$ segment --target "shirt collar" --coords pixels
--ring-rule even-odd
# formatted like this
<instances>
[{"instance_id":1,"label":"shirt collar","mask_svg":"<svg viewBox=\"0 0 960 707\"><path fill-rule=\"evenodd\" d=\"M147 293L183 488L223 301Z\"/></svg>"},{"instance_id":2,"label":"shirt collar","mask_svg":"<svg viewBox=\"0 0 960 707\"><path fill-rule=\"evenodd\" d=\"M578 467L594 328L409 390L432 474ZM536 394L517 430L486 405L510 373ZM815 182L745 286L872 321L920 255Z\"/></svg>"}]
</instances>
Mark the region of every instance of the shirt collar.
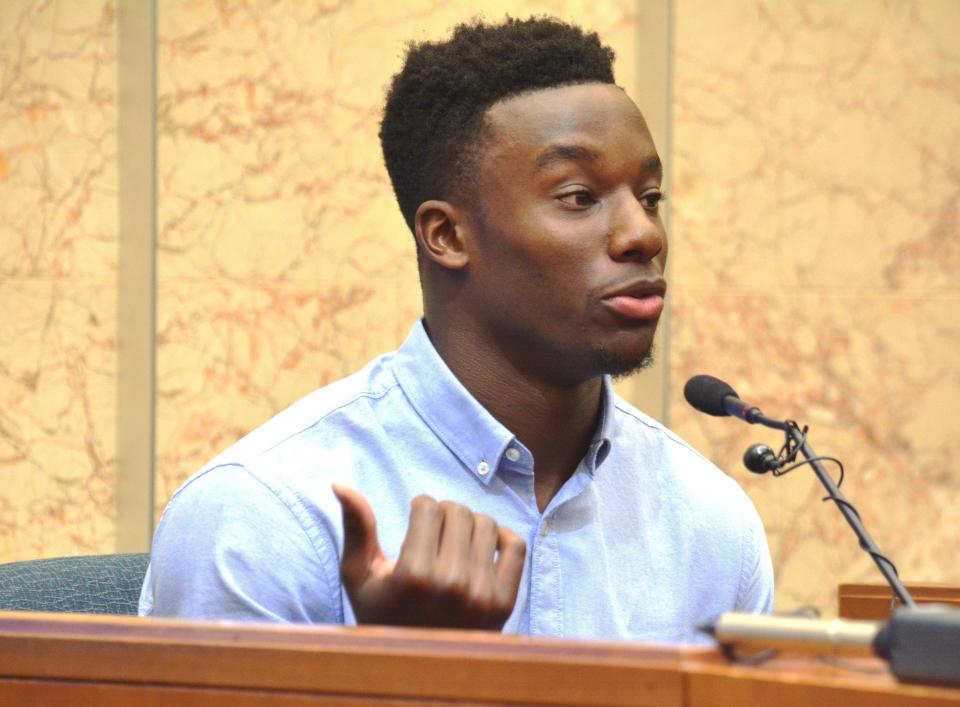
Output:
<instances>
[{"instance_id":1,"label":"shirt collar","mask_svg":"<svg viewBox=\"0 0 960 707\"><path fill-rule=\"evenodd\" d=\"M422 320L415 325L393 359L394 374L411 405L440 439L477 478L487 484L502 465L508 464L517 468L532 467L532 455L512 433L486 410L461 383L447 366L430 341ZM584 460L587 470L592 474L609 454L613 433L615 404L614 393L609 376L604 376L600 420Z\"/></svg>"},{"instance_id":2,"label":"shirt collar","mask_svg":"<svg viewBox=\"0 0 960 707\"><path fill-rule=\"evenodd\" d=\"M531 457L511 432L491 415L458 380L437 352L420 320L414 326L406 340L397 352L393 362L394 373L407 398L420 416L441 440L477 478L486 484L493 477L506 450L511 447L518 447L526 458Z\"/></svg>"},{"instance_id":3,"label":"shirt collar","mask_svg":"<svg viewBox=\"0 0 960 707\"><path fill-rule=\"evenodd\" d=\"M609 454L614 434L615 396L610 376L605 375L602 380L602 396L599 422L584 460L588 471L592 474L603 462Z\"/></svg>"}]
</instances>

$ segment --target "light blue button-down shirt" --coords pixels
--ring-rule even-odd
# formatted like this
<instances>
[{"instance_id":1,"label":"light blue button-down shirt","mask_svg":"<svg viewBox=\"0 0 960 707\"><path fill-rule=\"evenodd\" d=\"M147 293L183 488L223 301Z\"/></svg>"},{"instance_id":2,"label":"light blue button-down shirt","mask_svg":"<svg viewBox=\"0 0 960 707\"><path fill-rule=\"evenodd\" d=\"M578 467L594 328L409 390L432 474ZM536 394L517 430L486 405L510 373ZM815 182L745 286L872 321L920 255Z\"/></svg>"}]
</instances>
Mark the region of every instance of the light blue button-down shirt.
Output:
<instances>
[{"instance_id":1,"label":"light blue button-down shirt","mask_svg":"<svg viewBox=\"0 0 960 707\"><path fill-rule=\"evenodd\" d=\"M219 455L175 492L158 526L140 603L141 615L355 624L355 617L339 578L338 564L343 542L340 508L330 489L333 480L354 486L368 498L377 516L380 542L387 556L396 557L406 531L410 500L419 493L454 501L491 516L527 540L528 551L516 605L504 631L565 637L624 638L673 643L704 641L695 628L724 611L770 611L773 593L772 567L763 529L755 509L737 484L669 431L616 396L608 380L604 381L601 419L585 458L541 514L534 493L535 462L529 450L470 395L441 360L419 322L399 351L377 358L356 374L307 396Z\"/></svg>"}]
</instances>

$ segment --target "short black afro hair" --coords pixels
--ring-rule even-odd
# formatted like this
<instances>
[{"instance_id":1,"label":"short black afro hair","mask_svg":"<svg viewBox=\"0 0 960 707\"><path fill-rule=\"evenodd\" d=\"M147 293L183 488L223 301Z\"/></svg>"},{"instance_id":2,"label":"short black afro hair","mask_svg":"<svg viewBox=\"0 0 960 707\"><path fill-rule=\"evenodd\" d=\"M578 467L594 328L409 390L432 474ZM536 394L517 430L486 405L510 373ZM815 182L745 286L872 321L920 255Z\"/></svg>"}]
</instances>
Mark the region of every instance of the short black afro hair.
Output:
<instances>
[{"instance_id":1,"label":"short black afro hair","mask_svg":"<svg viewBox=\"0 0 960 707\"><path fill-rule=\"evenodd\" d=\"M522 20L508 18L504 23L493 25L478 21L457 25L449 41L410 43L402 70L394 76L386 100L380 133L385 162L404 218L413 232L415 212L424 201L465 196L470 171L478 148L487 109L504 98L539 89L590 82L614 83L613 69L614 51L600 42L598 35L551 18L538 17Z\"/></svg>"}]
</instances>

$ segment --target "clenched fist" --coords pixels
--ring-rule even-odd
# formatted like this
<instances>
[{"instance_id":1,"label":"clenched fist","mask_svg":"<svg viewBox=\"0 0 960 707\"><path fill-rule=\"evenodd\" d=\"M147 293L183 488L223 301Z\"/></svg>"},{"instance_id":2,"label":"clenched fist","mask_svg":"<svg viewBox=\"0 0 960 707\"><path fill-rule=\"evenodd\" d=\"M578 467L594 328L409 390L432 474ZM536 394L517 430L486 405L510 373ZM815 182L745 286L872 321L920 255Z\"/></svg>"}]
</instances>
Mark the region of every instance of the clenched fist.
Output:
<instances>
[{"instance_id":1,"label":"clenched fist","mask_svg":"<svg viewBox=\"0 0 960 707\"><path fill-rule=\"evenodd\" d=\"M474 513L462 505L421 495L412 500L409 525L398 559L392 560L384 556L378 541L375 515L367 500L355 489L335 484L333 490L342 507L344 531L344 549L340 568L342 581L352 604L358 623L500 630L513 610L523 569L526 543L511 530L500 526L489 516Z\"/></svg>"}]
</instances>

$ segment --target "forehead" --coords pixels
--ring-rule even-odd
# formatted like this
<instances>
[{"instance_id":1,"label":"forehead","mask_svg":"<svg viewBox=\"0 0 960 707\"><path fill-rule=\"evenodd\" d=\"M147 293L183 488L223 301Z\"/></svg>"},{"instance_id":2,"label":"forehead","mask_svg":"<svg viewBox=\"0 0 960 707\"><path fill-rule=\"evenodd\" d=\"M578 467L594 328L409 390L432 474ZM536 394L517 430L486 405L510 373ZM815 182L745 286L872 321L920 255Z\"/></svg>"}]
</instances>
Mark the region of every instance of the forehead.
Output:
<instances>
[{"instance_id":1,"label":"forehead","mask_svg":"<svg viewBox=\"0 0 960 707\"><path fill-rule=\"evenodd\" d=\"M581 146L593 153L622 155L624 149L631 151L633 157L648 160L656 157L656 150L642 114L625 92L611 84L591 83L539 90L505 99L491 106L486 115L486 156L498 161L531 158L535 163L554 146Z\"/></svg>"}]
</instances>

